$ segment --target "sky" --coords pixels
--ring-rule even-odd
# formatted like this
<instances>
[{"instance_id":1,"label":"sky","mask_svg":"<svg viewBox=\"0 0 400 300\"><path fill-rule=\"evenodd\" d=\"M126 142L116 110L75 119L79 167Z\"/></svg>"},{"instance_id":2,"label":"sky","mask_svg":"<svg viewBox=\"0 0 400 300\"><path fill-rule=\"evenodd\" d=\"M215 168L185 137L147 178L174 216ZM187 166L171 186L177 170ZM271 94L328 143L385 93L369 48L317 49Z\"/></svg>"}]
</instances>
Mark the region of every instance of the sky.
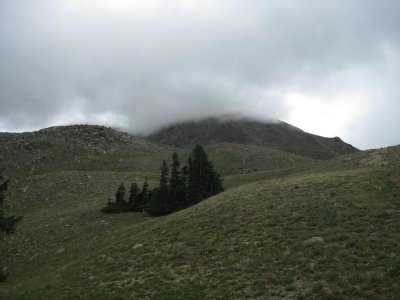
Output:
<instances>
[{"instance_id":1,"label":"sky","mask_svg":"<svg viewBox=\"0 0 400 300\"><path fill-rule=\"evenodd\" d=\"M337 136L361 149L376 148L400 144L400 1L396 0L263 0L0 0L0 131L31 131L50 126L70 124L98 124L120 128L135 133L146 134L170 123L219 115L239 115L267 121L282 120L311 133L331 137Z\"/></svg>"}]
</instances>

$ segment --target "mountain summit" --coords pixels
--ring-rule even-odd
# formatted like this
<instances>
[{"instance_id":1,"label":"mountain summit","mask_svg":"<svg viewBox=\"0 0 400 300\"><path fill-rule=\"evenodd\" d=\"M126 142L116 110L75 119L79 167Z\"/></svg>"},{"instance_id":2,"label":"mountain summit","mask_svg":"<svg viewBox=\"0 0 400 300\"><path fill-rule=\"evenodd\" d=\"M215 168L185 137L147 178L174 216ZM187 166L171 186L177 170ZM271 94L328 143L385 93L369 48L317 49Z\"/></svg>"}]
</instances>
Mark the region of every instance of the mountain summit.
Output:
<instances>
[{"instance_id":1,"label":"mountain summit","mask_svg":"<svg viewBox=\"0 0 400 300\"><path fill-rule=\"evenodd\" d=\"M244 118L240 119L228 119L208 118L200 121L191 121L174 124L164 128L148 136L147 139L154 142L177 147L191 147L198 144L205 145L226 143L245 144L257 145L319 159L327 159L338 155L350 153L358 151L358 149L342 141L339 137L329 138L308 133L287 123L280 121L273 123L267 123Z\"/></svg>"}]
</instances>

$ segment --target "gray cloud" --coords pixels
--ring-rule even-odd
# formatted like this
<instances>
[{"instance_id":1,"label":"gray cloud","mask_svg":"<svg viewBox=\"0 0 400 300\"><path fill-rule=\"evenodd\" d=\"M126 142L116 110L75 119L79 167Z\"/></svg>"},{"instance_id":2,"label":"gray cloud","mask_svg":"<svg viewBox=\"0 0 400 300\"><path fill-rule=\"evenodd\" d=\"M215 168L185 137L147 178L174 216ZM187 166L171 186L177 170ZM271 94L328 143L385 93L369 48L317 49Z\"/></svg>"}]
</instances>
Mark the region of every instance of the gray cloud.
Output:
<instances>
[{"instance_id":1,"label":"gray cloud","mask_svg":"<svg viewBox=\"0 0 400 300\"><path fill-rule=\"evenodd\" d=\"M242 0L208 1L173 1L132 1L136 6L121 8L125 0L81 1L54 0L22 1L0 0L0 130L25 130L66 123L97 123L127 128L134 132L148 132L171 122L220 114L241 114L268 120L274 118L286 120L306 130L325 135L338 135L359 147L376 147L400 143L399 90L396 80L400 74L400 1L375 1L371 0L335 1L246 1ZM319 103L321 113L326 113L326 119L301 111L302 101ZM347 116L336 128L334 123L341 119L339 115ZM343 112L333 109L343 103Z\"/></svg>"}]
</instances>

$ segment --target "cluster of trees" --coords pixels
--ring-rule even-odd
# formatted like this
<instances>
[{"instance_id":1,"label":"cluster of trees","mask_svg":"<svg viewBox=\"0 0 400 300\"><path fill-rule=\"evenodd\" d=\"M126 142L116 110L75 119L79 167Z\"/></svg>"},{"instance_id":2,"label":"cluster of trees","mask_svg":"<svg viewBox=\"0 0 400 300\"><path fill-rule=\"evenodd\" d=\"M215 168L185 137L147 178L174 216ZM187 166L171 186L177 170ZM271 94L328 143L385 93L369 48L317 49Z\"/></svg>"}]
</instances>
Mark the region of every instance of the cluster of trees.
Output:
<instances>
[{"instance_id":1,"label":"cluster of trees","mask_svg":"<svg viewBox=\"0 0 400 300\"><path fill-rule=\"evenodd\" d=\"M126 193L126 189L125 184L121 183L118 188L115 195L115 202L108 201L107 206L100 210L105 213L117 212L136 211L142 212L145 209L150 197L151 197L151 193L149 190L149 186L148 182L146 177L141 190L135 181L131 184L130 191L128 199L125 198Z\"/></svg>"},{"instance_id":2,"label":"cluster of trees","mask_svg":"<svg viewBox=\"0 0 400 300\"><path fill-rule=\"evenodd\" d=\"M0 239L3 240L4 236L13 233L15 230L16 224L23 218L20 216L10 216L6 217L4 214L2 207L3 204L5 199L5 195L4 194L8 187L9 181L10 180L3 175L3 169L1 169L0 172ZM0 266L0 282L4 281L7 277L7 275Z\"/></svg>"},{"instance_id":3,"label":"cluster of trees","mask_svg":"<svg viewBox=\"0 0 400 300\"><path fill-rule=\"evenodd\" d=\"M159 186L149 191L147 179L140 191L136 183L132 183L128 200L125 200L125 186L121 183L116 193L116 201L108 203L107 207L102 209L103 212L145 211L154 216L159 216L168 214L188 207L198 203L203 200L219 193L223 191L222 180L221 176L217 173L212 162L208 160L207 155L202 146L196 146L193 150L188 160L187 165L182 166L177 153L173 152L170 168L165 160L162 162Z\"/></svg>"}]
</instances>

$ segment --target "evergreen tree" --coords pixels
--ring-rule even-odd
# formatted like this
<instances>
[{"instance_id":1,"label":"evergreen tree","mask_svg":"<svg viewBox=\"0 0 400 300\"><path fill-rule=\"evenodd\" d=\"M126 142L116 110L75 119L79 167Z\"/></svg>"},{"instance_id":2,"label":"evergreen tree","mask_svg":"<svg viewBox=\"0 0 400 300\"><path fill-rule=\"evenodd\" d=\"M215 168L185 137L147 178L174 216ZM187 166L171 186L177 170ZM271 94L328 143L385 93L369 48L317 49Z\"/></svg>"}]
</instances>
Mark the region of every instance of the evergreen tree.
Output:
<instances>
[{"instance_id":1,"label":"evergreen tree","mask_svg":"<svg viewBox=\"0 0 400 300\"><path fill-rule=\"evenodd\" d=\"M222 184L223 180L220 174L216 172L215 168L212 162L210 161L209 160L209 165L208 167L210 171L209 176L209 191L211 196L215 195L224 191L223 185Z\"/></svg>"},{"instance_id":2,"label":"evergreen tree","mask_svg":"<svg viewBox=\"0 0 400 300\"><path fill-rule=\"evenodd\" d=\"M125 204L125 195L126 189L124 183L121 183L118 188L115 196L117 205L121 205Z\"/></svg>"},{"instance_id":3,"label":"evergreen tree","mask_svg":"<svg viewBox=\"0 0 400 300\"><path fill-rule=\"evenodd\" d=\"M149 196L150 196L148 180L146 177L145 180L143 184L141 192L139 194L139 200L138 211L143 211L146 207L147 203L149 200Z\"/></svg>"},{"instance_id":4,"label":"evergreen tree","mask_svg":"<svg viewBox=\"0 0 400 300\"><path fill-rule=\"evenodd\" d=\"M197 199L197 194L198 192L196 187L196 183L198 179L194 171L193 160L191 156L188 158L187 179L187 193L186 206L189 206L194 204L196 199Z\"/></svg>"},{"instance_id":5,"label":"evergreen tree","mask_svg":"<svg viewBox=\"0 0 400 300\"><path fill-rule=\"evenodd\" d=\"M189 168L188 173L188 200L189 204L195 204L202 200L217 194L223 191L222 180L220 176L216 171L213 164L208 159L207 155L202 146L197 145L193 150L191 155L188 161Z\"/></svg>"},{"instance_id":6,"label":"evergreen tree","mask_svg":"<svg viewBox=\"0 0 400 300\"><path fill-rule=\"evenodd\" d=\"M207 155L202 146L196 146L193 150L188 160L188 165L181 168L181 164L178 155L175 151L172 156L171 172L169 177L169 169L166 160L162 162L159 186L151 191L149 191L149 186L146 178L141 191L134 181L131 186L128 204L124 201L125 191L125 185L121 183L116 193L116 202L109 202L107 206L101 210L105 212L140 211L146 210L151 215L156 216L165 215L183 208L188 207L216 194L223 191L222 180L221 176L217 173L212 162L208 160Z\"/></svg>"},{"instance_id":7,"label":"evergreen tree","mask_svg":"<svg viewBox=\"0 0 400 300\"><path fill-rule=\"evenodd\" d=\"M1 241L4 237L4 235L10 234L14 232L16 225L22 218L21 216L11 216L5 217L2 208L1 208L4 202L5 198L4 192L8 189L9 179L5 178L5 176L3 176L3 169L1 169L0 172L0 237ZM0 281L2 281L6 280L7 276L2 270L2 268L0 268Z\"/></svg>"},{"instance_id":8,"label":"evergreen tree","mask_svg":"<svg viewBox=\"0 0 400 300\"><path fill-rule=\"evenodd\" d=\"M135 180L134 183L133 181L130 188L129 201L129 209L132 210L140 210L139 198L140 194L141 193L137 184Z\"/></svg>"},{"instance_id":9,"label":"evergreen tree","mask_svg":"<svg viewBox=\"0 0 400 300\"><path fill-rule=\"evenodd\" d=\"M160 184L159 182L158 192L160 200L166 203L167 204L169 196L168 175L169 171L167 163L164 159L163 161L161 171Z\"/></svg>"},{"instance_id":10,"label":"evergreen tree","mask_svg":"<svg viewBox=\"0 0 400 300\"><path fill-rule=\"evenodd\" d=\"M169 187L172 193L181 182L181 178L180 165L179 157L177 153L178 152L174 152L172 156L171 175L170 174Z\"/></svg>"},{"instance_id":11,"label":"evergreen tree","mask_svg":"<svg viewBox=\"0 0 400 300\"><path fill-rule=\"evenodd\" d=\"M115 197L115 202L113 202L109 199L106 207L105 207L100 210L104 213L116 213L128 211L134 211L143 212L148 204L148 202L152 195L152 191L149 191L149 185L146 177L141 191L136 182L132 182L130 189L129 197L127 203L125 200L125 194L126 190L123 183L120 184L116 192Z\"/></svg>"},{"instance_id":12,"label":"evergreen tree","mask_svg":"<svg viewBox=\"0 0 400 300\"><path fill-rule=\"evenodd\" d=\"M185 201L186 203L186 179L185 166L181 171L180 167L181 163L180 163L178 154L175 151L172 156L172 160L171 173L169 184L169 201L171 210L174 211L178 210L186 206Z\"/></svg>"},{"instance_id":13,"label":"evergreen tree","mask_svg":"<svg viewBox=\"0 0 400 300\"><path fill-rule=\"evenodd\" d=\"M162 208L161 207L161 203L158 198L158 188L155 187L152 191L147 204L145 208L149 215L153 216L157 216L161 215L160 212Z\"/></svg>"},{"instance_id":14,"label":"evergreen tree","mask_svg":"<svg viewBox=\"0 0 400 300\"><path fill-rule=\"evenodd\" d=\"M167 214L173 211L170 203L168 179L168 173L169 171L167 163L164 159L161 168L161 173L159 187L155 189L150 200L147 210L150 215L158 216Z\"/></svg>"}]
</instances>

